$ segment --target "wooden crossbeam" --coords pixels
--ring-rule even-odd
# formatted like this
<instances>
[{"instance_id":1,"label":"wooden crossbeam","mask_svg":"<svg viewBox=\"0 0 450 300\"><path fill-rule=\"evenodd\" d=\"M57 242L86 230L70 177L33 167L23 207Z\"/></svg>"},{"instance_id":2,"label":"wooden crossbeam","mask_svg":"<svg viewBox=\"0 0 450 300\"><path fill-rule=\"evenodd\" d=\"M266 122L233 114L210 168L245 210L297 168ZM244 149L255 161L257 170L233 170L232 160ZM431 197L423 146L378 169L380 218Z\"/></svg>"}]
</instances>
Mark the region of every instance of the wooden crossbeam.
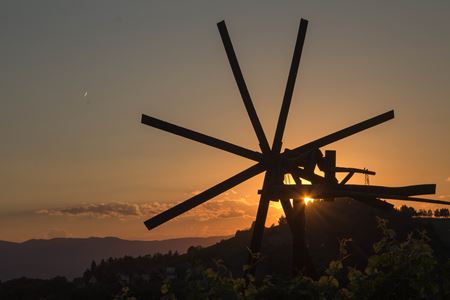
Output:
<instances>
[{"instance_id":1,"label":"wooden crossbeam","mask_svg":"<svg viewBox=\"0 0 450 300\"><path fill-rule=\"evenodd\" d=\"M345 177L339 184L341 184L342 185L347 183L355 173L356 172L349 172Z\"/></svg>"},{"instance_id":2,"label":"wooden crossbeam","mask_svg":"<svg viewBox=\"0 0 450 300\"><path fill-rule=\"evenodd\" d=\"M274 196L283 197L288 197L292 198L306 196L314 198L339 197L352 196L363 196L379 198L402 197L407 197L416 195L435 194L435 184L428 184L399 187L372 186L360 185L348 185L326 184L313 184L311 185L284 185L272 187L271 192Z\"/></svg>"},{"instance_id":3,"label":"wooden crossbeam","mask_svg":"<svg viewBox=\"0 0 450 300\"><path fill-rule=\"evenodd\" d=\"M376 175L376 172L365 169L352 168L346 167L336 167L335 170L335 172L342 173L342 172L357 173L365 174L370 175Z\"/></svg>"}]
</instances>

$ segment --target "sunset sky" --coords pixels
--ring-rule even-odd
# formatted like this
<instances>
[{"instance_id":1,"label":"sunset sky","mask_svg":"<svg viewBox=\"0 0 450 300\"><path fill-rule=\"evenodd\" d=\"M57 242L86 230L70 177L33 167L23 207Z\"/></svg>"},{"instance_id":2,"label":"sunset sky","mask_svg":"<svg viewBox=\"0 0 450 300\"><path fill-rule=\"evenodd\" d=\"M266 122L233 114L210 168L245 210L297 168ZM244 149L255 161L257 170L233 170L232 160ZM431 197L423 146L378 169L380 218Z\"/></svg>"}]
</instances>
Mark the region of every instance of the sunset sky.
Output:
<instances>
[{"instance_id":1,"label":"sunset sky","mask_svg":"<svg viewBox=\"0 0 450 300\"><path fill-rule=\"evenodd\" d=\"M430 183L437 183L437 194L429 198L450 200L450 1L445 1L309 1L87 1L25 1L9 0L0 3L0 138L0 240L21 241L34 238L108 236L147 240L192 236L228 235L250 226L255 216L262 175L250 180L153 231L147 231L143 223L147 218L202 191L250 166L254 162L139 124L143 113L258 151L258 144L234 80L217 28L216 23L225 20L250 92L269 141L274 134L300 18L309 19L309 24L298 77L283 141L285 147L292 148L389 110L395 109L395 119L324 148L337 150L337 165L372 169L378 173L370 179L370 184L391 186ZM283 212L274 204L269 213L267 226L275 222ZM364 176L354 176L351 183L364 184ZM439 206L422 204L415 208L434 209Z\"/></svg>"}]
</instances>

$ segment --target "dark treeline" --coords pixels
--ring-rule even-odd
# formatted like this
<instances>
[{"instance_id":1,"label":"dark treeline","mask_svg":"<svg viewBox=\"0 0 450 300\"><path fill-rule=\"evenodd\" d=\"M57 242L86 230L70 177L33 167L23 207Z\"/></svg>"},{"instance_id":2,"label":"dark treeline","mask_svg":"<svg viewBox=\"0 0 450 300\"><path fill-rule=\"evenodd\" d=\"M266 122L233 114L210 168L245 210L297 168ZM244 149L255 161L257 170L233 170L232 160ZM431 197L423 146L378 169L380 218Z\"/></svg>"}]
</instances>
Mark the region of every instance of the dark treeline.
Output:
<instances>
[{"instance_id":1,"label":"dark treeline","mask_svg":"<svg viewBox=\"0 0 450 300\"><path fill-rule=\"evenodd\" d=\"M84 273L82 277L76 278L72 281L68 281L65 277L58 277L51 279L39 279L19 278L0 283L0 299L38 299L45 295L45 299L112 299L124 296L128 290L133 290L138 299L158 299L161 295L160 290L164 281L170 274L171 268L166 266L177 265L179 273L181 269L180 256L177 252L170 252L166 254L158 254L136 257L110 258L106 260L102 260L98 263L92 261L91 265ZM192 247L189 251L191 253L196 248Z\"/></svg>"},{"instance_id":2,"label":"dark treeline","mask_svg":"<svg viewBox=\"0 0 450 300\"><path fill-rule=\"evenodd\" d=\"M436 209L434 210L435 211L422 209L416 210L412 207L409 207L405 205L404 205L400 207L399 211L403 214L408 216L429 217L439 217L448 218L450 217L450 213L449 209L445 208Z\"/></svg>"},{"instance_id":3,"label":"dark treeline","mask_svg":"<svg viewBox=\"0 0 450 300\"><path fill-rule=\"evenodd\" d=\"M0 299L37 299L45 295L44 299L127 299L133 299L129 294L138 299L158 299L162 298L161 288L167 280L180 281L179 274L187 274L193 266L199 264L200 259L199 254L203 248L198 246L189 248L186 254L182 255L171 251L165 254L158 253L150 255L135 257L126 256L121 258L111 258L98 262L92 261L91 265L84 273L82 277L76 278L72 281L68 281L65 277L57 277L50 279L41 279L19 278L0 283Z\"/></svg>"}]
</instances>

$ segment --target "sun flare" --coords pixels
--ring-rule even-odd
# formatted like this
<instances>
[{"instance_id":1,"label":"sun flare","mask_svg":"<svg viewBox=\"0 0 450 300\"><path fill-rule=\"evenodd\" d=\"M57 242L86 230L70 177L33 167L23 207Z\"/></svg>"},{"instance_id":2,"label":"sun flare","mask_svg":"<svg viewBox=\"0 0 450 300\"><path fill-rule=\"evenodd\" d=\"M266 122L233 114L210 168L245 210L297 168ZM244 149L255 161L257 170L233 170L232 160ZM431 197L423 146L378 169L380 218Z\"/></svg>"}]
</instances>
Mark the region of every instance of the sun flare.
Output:
<instances>
[{"instance_id":1,"label":"sun flare","mask_svg":"<svg viewBox=\"0 0 450 300\"><path fill-rule=\"evenodd\" d=\"M304 197L304 198L305 205L309 205L307 204L314 202L314 199L309 197Z\"/></svg>"}]
</instances>

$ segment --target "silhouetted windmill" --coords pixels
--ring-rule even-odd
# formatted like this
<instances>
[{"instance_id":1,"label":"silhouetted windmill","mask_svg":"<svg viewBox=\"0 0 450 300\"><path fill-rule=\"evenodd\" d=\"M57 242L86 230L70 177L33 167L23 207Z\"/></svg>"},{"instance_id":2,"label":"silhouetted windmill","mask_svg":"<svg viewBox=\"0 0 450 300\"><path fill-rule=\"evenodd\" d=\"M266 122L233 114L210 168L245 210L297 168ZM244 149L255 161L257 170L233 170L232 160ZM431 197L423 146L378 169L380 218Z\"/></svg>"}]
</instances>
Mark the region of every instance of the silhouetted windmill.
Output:
<instances>
[{"instance_id":1,"label":"silhouetted windmill","mask_svg":"<svg viewBox=\"0 0 450 300\"><path fill-rule=\"evenodd\" d=\"M253 254L260 251L266 217L270 201L280 201L293 236L293 262L294 270L301 270L310 275L314 273L305 240L305 207L304 196L331 201L338 197L348 197L379 208L392 208L391 204L380 199L399 199L409 201L444 204L450 204L444 201L416 198L410 196L435 193L435 185L431 184L400 187L391 187L345 184L356 172L375 176L375 172L363 169L336 167L336 151L326 151L324 157L319 149L327 145L395 118L392 110L308 143L291 150L286 149L281 153L283 135L296 79L307 28L308 20L301 19L293 56L272 147L269 144L254 107L239 65L224 21L217 24L230 65L249 117L259 142L261 151L255 151L148 116L142 115L142 123L249 159L258 163L197 195L145 221L145 225L150 230L203 203L245 181L265 171L265 173L256 220L254 224L250 248ZM282 184L285 174L289 174L295 179L295 185ZM335 172L347 172L347 176L340 182L336 179ZM316 166L324 173L324 177L314 173ZM303 184L302 179L308 180L312 184Z\"/></svg>"}]
</instances>

